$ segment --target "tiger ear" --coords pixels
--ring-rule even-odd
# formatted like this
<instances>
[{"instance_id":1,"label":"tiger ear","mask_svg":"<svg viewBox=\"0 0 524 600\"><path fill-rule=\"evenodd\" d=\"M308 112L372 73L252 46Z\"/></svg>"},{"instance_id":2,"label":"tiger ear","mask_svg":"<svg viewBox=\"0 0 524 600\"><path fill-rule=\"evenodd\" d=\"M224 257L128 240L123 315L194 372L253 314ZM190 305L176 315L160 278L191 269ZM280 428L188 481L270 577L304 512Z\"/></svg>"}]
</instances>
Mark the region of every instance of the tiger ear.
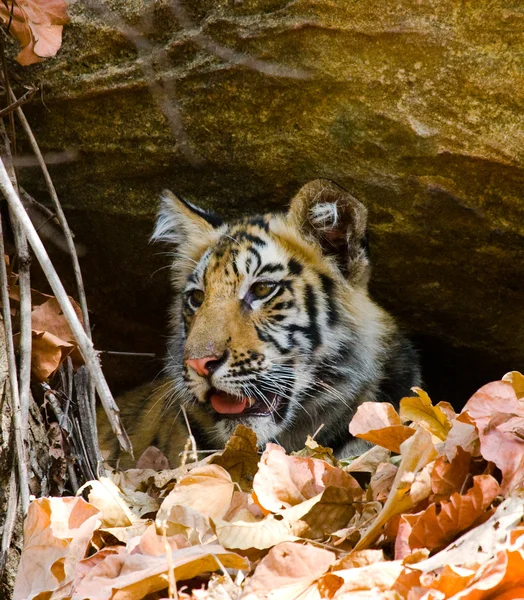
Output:
<instances>
[{"instance_id":1,"label":"tiger ear","mask_svg":"<svg viewBox=\"0 0 524 600\"><path fill-rule=\"evenodd\" d=\"M366 233L367 219L367 210L365 206L344 189L329 180L319 179L305 184L291 201L288 218L303 234L319 243L324 253L335 258L340 269L349 282L355 284L366 285L369 275L369 264Z\"/></svg>"},{"instance_id":2,"label":"tiger ear","mask_svg":"<svg viewBox=\"0 0 524 600\"><path fill-rule=\"evenodd\" d=\"M223 221L215 215L207 212L180 198L166 189L162 195L155 228L151 237L152 241L160 241L177 245L180 253L185 254L191 253L194 249L203 247L210 244L216 236L216 229L222 225Z\"/></svg>"}]
</instances>

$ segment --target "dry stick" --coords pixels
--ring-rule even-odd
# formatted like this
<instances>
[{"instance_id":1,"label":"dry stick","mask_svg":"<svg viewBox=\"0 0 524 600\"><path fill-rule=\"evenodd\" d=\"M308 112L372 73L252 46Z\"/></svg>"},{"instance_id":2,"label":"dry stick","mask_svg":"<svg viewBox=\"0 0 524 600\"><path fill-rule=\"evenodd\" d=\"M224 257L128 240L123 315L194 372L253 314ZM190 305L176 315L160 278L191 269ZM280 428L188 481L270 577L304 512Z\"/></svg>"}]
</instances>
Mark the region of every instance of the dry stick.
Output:
<instances>
[{"instance_id":1,"label":"dry stick","mask_svg":"<svg viewBox=\"0 0 524 600\"><path fill-rule=\"evenodd\" d=\"M32 307L30 276L30 268L31 258L26 237L16 219L12 218L12 224L19 261L20 320L20 334L19 355L20 359L19 372L19 398L21 411L22 433L24 444L28 438L28 425L30 398L32 337L31 317ZM9 161L8 172L13 185L17 185L16 175L13 165L13 158L11 152L9 139L2 122L0 124L0 132L3 137L2 149Z\"/></svg>"},{"instance_id":2,"label":"dry stick","mask_svg":"<svg viewBox=\"0 0 524 600\"><path fill-rule=\"evenodd\" d=\"M119 410L113 398L98 361L98 356L71 303L56 271L36 231L10 181L3 162L0 159L0 188L7 200L9 205L22 227L59 304L70 327L95 385L113 430L124 450L132 455L132 449L130 441L120 422L119 415Z\"/></svg>"},{"instance_id":3,"label":"dry stick","mask_svg":"<svg viewBox=\"0 0 524 600\"><path fill-rule=\"evenodd\" d=\"M1 581L7 560L12 537L16 521L18 501L18 492L16 482L16 471L15 471L14 462L11 472L7 494L7 500L8 504L4 519L1 543L0 548L0 579Z\"/></svg>"},{"instance_id":4,"label":"dry stick","mask_svg":"<svg viewBox=\"0 0 524 600\"><path fill-rule=\"evenodd\" d=\"M63 232L72 262L78 295L85 331L89 340L92 340L90 325L86 295L81 270L77 253L72 234L50 175L46 164L35 137L22 109L20 107L16 109L16 113L29 140L33 151L41 168L47 188L52 200L59 223ZM89 381L88 386L89 398L92 413L96 414L96 396L93 381ZM96 431L96 420L89 425ZM16 97L11 89L11 98L16 101Z\"/></svg>"},{"instance_id":5,"label":"dry stick","mask_svg":"<svg viewBox=\"0 0 524 600\"><path fill-rule=\"evenodd\" d=\"M24 515L26 514L29 503L29 490L27 466L27 459L22 432L22 423L16 364L14 347L9 295L8 290L7 270L4 258L5 254L3 236L1 214L0 216L0 273L2 309L5 331L10 387L12 402L13 420L20 491L21 502ZM14 193L14 189L2 161L0 173Z\"/></svg>"}]
</instances>

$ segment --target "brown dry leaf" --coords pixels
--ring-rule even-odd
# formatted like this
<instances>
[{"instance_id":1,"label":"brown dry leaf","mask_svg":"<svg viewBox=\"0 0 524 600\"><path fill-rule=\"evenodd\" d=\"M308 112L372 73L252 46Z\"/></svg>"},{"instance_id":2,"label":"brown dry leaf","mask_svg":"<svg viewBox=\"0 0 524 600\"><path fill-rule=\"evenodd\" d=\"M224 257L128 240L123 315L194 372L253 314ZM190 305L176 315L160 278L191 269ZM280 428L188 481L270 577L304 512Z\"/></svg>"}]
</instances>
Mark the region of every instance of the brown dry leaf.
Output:
<instances>
[{"instance_id":1,"label":"brown dry leaf","mask_svg":"<svg viewBox=\"0 0 524 600\"><path fill-rule=\"evenodd\" d=\"M335 531L346 527L357 511L362 509L362 503L355 504L355 496L353 491L338 487L328 486L324 491L312 498L290 508L280 511L280 515L291 524L293 533L300 537L318 540L326 537ZM360 501L361 495L359 491L358 497Z\"/></svg>"},{"instance_id":2,"label":"brown dry leaf","mask_svg":"<svg viewBox=\"0 0 524 600\"><path fill-rule=\"evenodd\" d=\"M352 493L355 499L362 495L362 490L354 478L339 468L331 466L324 461L312 458L304 458L293 456L288 456L283 448L275 444L268 443L259 464L259 469L254 479L253 490L261 507L267 511L278 512L283 509L292 507L316 496L330 486L343 488Z\"/></svg>"},{"instance_id":3,"label":"brown dry leaf","mask_svg":"<svg viewBox=\"0 0 524 600\"><path fill-rule=\"evenodd\" d=\"M308 598L307 591L329 568L336 560L336 555L332 552L308 544L304 545L298 543L286 542L272 548L256 569L253 576L249 579L244 591L243 600L253 600L264 598L268 600L290 600L294 598ZM316 597L320 597L317 590Z\"/></svg>"},{"instance_id":4,"label":"brown dry leaf","mask_svg":"<svg viewBox=\"0 0 524 600\"><path fill-rule=\"evenodd\" d=\"M189 507L180 505L173 505L164 520L157 520L155 522L157 533L172 536L181 536L188 540L189 544L196 545L208 543L216 541L216 537L215 532L208 517Z\"/></svg>"},{"instance_id":5,"label":"brown dry leaf","mask_svg":"<svg viewBox=\"0 0 524 600\"><path fill-rule=\"evenodd\" d=\"M411 525L411 531L408 542L411 550L424 547L430 550L441 548L447 544L463 531L473 525L477 519L481 517L492 502L500 493L499 485L491 475L481 475L473 478L474 485L465 494L453 493L448 501L441 503L438 511L435 503L431 504L426 510L417 515L405 515L401 517Z\"/></svg>"},{"instance_id":6,"label":"brown dry leaf","mask_svg":"<svg viewBox=\"0 0 524 600\"><path fill-rule=\"evenodd\" d=\"M75 585L73 600L81 600L88 598L99 600L141 600L149 594L168 588L168 571L172 568L175 580L180 581L188 580L205 573L219 570L223 567L234 569L248 569L248 563L246 559L215 544L190 547L172 551L170 561L165 555L159 556L144 555L138 552L131 554L120 551L116 553L105 553L102 559L91 568L80 570ZM85 560L93 562L96 555Z\"/></svg>"},{"instance_id":7,"label":"brown dry leaf","mask_svg":"<svg viewBox=\"0 0 524 600\"><path fill-rule=\"evenodd\" d=\"M31 368L31 374L34 379L39 382L47 381L58 368L75 349L74 345L64 341L48 332L42 331L32 330L32 345ZM15 343L19 342L19 333L15 338Z\"/></svg>"},{"instance_id":8,"label":"brown dry leaf","mask_svg":"<svg viewBox=\"0 0 524 600\"><path fill-rule=\"evenodd\" d=\"M32 328L39 331L46 331L67 342L75 344L75 339L67 320L56 298L51 296L42 303L33 308L31 315ZM82 322L82 316L80 308L73 298L68 297L80 321Z\"/></svg>"},{"instance_id":9,"label":"brown dry leaf","mask_svg":"<svg viewBox=\"0 0 524 600\"><path fill-rule=\"evenodd\" d=\"M305 444L305 447L299 451L290 453L293 456L313 458L323 460L329 464L336 467L340 466L339 462L335 457L332 449L321 446L308 434Z\"/></svg>"},{"instance_id":10,"label":"brown dry leaf","mask_svg":"<svg viewBox=\"0 0 524 600\"><path fill-rule=\"evenodd\" d=\"M402 422L410 421L419 424L432 434L441 440L445 440L451 427L450 421L448 417L439 406L433 406L427 393L418 387L414 387L413 390L417 393L417 397L409 397L403 398L400 402L400 409L399 414Z\"/></svg>"},{"instance_id":11,"label":"brown dry leaf","mask_svg":"<svg viewBox=\"0 0 524 600\"><path fill-rule=\"evenodd\" d=\"M485 522L465 534L435 555L418 563L410 566L425 573L435 571L447 565L472 569L477 569L479 565L486 563L494 557L498 552L503 551L507 548L508 538L524 516L524 498L513 496L503 501L492 516Z\"/></svg>"},{"instance_id":12,"label":"brown dry leaf","mask_svg":"<svg viewBox=\"0 0 524 600\"><path fill-rule=\"evenodd\" d=\"M393 452L399 453L401 444L407 439L413 435L415 430L402 424L399 416L391 404L383 402L364 402L358 408L349 426L349 431L352 435L388 449Z\"/></svg>"},{"instance_id":13,"label":"brown dry leaf","mask_svg":"<svg viewBox=\"0 0 524 600\"><path fill-rule=\"evenodd\" d=\"M169 462L167 458L159 449L154 446L149 446L144 451L139 458L136 464L136 469L148 469L158 471L169 469Z\"/></svg>"},{"instance_id":14,"label":"brown dry leaf","mask_svg":"<svg viewBox=\"0 0 524 600\"><path fill-rule=\"evenodd\" d=\"M124 490L116 485L112 480L106 477L100 477L100 479L87 482L78 490L79 495L85 489L89 489L88 499L91 504L100 510L104 528L125 527L136 524L142 520L141 516L158 510L159 502L146 493L129 490Z\"/></svg>"},{"instance_id":15,"label":"brown dry leaf","mask_svg":"<svg viewBox=\"0 0 524 600\"><path fill-rule=\"evenodd\" d=\"M423 429L418 429L415 434L404 442L400 449L402 458L388 498L382 510L362 538L355 547L355 550L364 549L380 535L383 525L392 517L406 511L419 501L430 495L431 490L429 482L429 476L424 468L437 456L429 432Z\"/></svg>"},{"instance_id":16,"label":"brown dry leaf","mask_svg":"<svg viewBox=\"0 0 524 600\"><path fill-rule=\"evenodd\" d=\"M474 421L479 433L481 454L487 460L492 462L501 470L503 477L501 488L505 494L523 483L524 479L524 400L519 400L511 383L504 380L487 384L474 394L466 404L464 409Z\"/></svg>"},{"instance_id":17,"label":"brown dry leaf","mask_svg":"<svg viewBox=\"0 0 524 600\"><path fill-rule=\"evenodd\" d=\"M374 446L355 459L348 465L344 467L344 470L351 472L362 472L375 473L378 467L382 463L387 463L389 460L391 455L390 451L380 446Z\"/></svg>"},{"instance_id":18,"label":"brown dry leaf","mask_svg":"<svg viewBox=\"0 0 524 600\"><path fill-rule=\"evenodd\" d=\"M293 534L291 524L287 519L283 518L278 519L272 514L265 516L261 521L247 511L244 515L244 520L236 520L233 522L228 522L221 520L214 521L216 534L220 544L227 548L242 550L255 549L262 550L271 548L283 542L294 541L298 538Z\"/></svg>"},{"instance_id":19,"label":"brown dry leaf","mask_svg":"<svg viewBox=\"0 0 524 600\"><path fill-rule=\"evenodd\" d=\"M455 492L460 492L463 488L470 475L471 459L471 455L465 451L459 445L455 456L450 462L445 455L438 458L436 461L431 475L432 501L436 501L448 497Z\"/></svg>"},{"instance_id":20,"label":"brown dry leaf","mask_svg":"<svg viewBox=\"0 0 524 600\"><path fill-rule=\"evenodd\" d=\"M510 383L513 387L518 399L524 398L524 375L517 371L513 371L506 374L502 379L502 381L506 381Z\"/></svg>"},{"instance_id":21,"label":"brown dry leaf","mask_svg":"<svg viewBox=\"0 0 524 600\"><path fill-rule=\"evenodd\" d=\"M252 488L253 479L258 469L259 455L256 434L249 428L241 424L235 430L233 434L228 441L223 452L213 457L211 464L215 464L221 466L230 474L231 478L234 482L238 483L243 491L250 492Z\"/></svg>"},{"instance_id":22,"label":"brown dry leaf","mask_svg":"<svg viewBox=\"0 0 524 600\"><path fill-rule=\"evenodd\" d=\"M30 505L24 525L24 543L13 596L13 600L30 600L34 598L67 597L71 595L77 563L84 557L93 533L100 526L100 512L81 498L69 498L43 498L33 501Z\"/></svg>"},{"instance_id":23,"label":"brown dry leaf","mask_svg":"<svg viewBox=\"0 0 524 600\"><path fill-rule=\"evenodd\" d=\"M348 594L352 595L347 598L352 597L355 592L368 591L372 591L376 593L389 591L393 586L400 575L403 571L404 567L401 561L386 561L382 562L376 562L365 566L334 571L334 570L320 578L318 585L322 597L337 598L341 598Z\"/></svg>"},{"instance_id":24,"label":"brown dry leaf","mask_svg":"<svg viewBox=\"0 0 524 600\"><path fill-rule=\"evenodd\" d=\"M69 22L66 0L17 0L13 8L11 0L8 7L0 3L0 18L6 26L12 13L12 19L10 27L10 31L17 39L23 48L16 58L19 63L25 66L42 61L44 58L54 56L62 44L62 30L64 25Z\"/></svg>"},{"instance_id":25,"label":"brown dry leaf","mask_svg":"<svg viewBox=\"0 0 524 600\"><path fill-rule=\"evenodd\" d=\"M398 470L398 467L390 463L381 463L370 480L369 487L373 500L383 501L384 503L387 498L391 489Z\"/></svg>"},{"instance_id":26,"label":"brown dry leaf","mask_svg":"<svg viewBox=\"0 0 524 600\"><path fill-rule=\"evenodd\" d=\"M353 547L359 539L360 539L365 531L369 528L369 524L374 521L382 509L382 505L380 502L372 501L363 503L345 528L333 532L332 535L338 539L333 543L335 547L340 546L348 539ZM351 554L358 554L359 552Z\"/></svg>"},{"instance_id":27,"label":"brown dry leaf","mask_svg":"<svg viewBox=\"0 0 524 600\"><path fill-rule=\"evenodd\" d=\"M217 465L207 465L193 470L179 481L163 502L157 514L157 524L168 519L172 507L179 505L185 506L199 512L203 515L215 519L222 519L228 511L230 507L235 486L228 472L223 468Z\"/></svg>"},{"instance_id":28,"label":"brown dry leaf","mask_svg":"<svg viewBox=\"0 0 524 600\"><path fill-rule=\"evenodd\" d=\"M469 454L474 457L479 455L479 434L474 422L467 412L464 412L452 421L452 426L445 441L438 446L439 453L446 456L451 462L456 455L459 447Z\"/></svg>"}]
</instances>

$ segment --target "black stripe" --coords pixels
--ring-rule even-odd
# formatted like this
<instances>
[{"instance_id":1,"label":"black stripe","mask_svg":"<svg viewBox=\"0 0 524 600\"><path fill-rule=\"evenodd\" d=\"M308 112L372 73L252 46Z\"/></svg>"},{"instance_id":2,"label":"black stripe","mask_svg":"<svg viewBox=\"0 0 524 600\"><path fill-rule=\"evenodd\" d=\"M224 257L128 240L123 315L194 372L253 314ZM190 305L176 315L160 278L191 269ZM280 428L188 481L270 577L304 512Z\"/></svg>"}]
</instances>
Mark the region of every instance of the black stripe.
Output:
<instances>
[{"instance_id":1,"label":"black stripe","mask_svg":"<svg viewBox=\"0 0 524 600\"><path fill-rule=\"evenodd\" d=\"M274 310L280 310L292 308L294 306L294 302L291 300L287 301L283 301L278 303L271 308ZM275 294L274 298L278 295L276 294Z\"/></svg>"},{"instance_id":2,"label":"black stripe","mask_svg":"<svg viewBox=\"0 0 524 600\"><path fill-rule=\"evenodd\" d=\"M265 265L255 274L260 275L261 275L265 273L273 273L279 271L284 270L284 266L282 264L278 263L269 263Z\"/></svg>"},{"instance_id":3,"label":"black stripe","mask_svg":"<svg viewBox=\"0 0 524 600\"><path fill-rule=\"evenodd\" d=\"M248 246L247 251L253 255L257 261L257 264L255 268L255 272L259 269L262 262L260 253L254 248L253 247L249 247ZM246 259L246 263L247 265L247 261Z\"/></svg>"},{"instance_id":4,"label":"black stripe","mask_svg":"<svg viewBox=\"0 0 524 600\"><path fill-rule=\"evenodd\" d=\"M248 241L259 247L264 247L267 245L265 241L259 237L252 234L244 231L240 231L233 236L236 241L239 242L244 241Z\"/></svg>"},{"instance_id":5,"label":"black stripe","mask_svg":"<svg viewBox=\"0 0 524 600\"><path fill-rule=\"evenodd\" d=\"M264 218L260 216L256 216L256 217L251 218L247 221L249 225L257 226L264 230L264 231L269 232L269 227L268 223L264 220Z\"/></svg>"},{"instance_id":6,"label":"black stripe","mask_svg":"<svg viewBox=\"0 0 524 600\"><path fill-rule=\"evenodd\" d=\"M255 325L256 332L260 340L264 342L268 342L274 345L277 349L277 350L283 354L286 354L290 352L290 350L282 346L268 333L263 331L259 326Z\"/></svg>"},{"instance_id":7,"label":"black stripe","mask_svg":"<svg viewBox=\"0 0 524 600\"><path fill-rule=\"evenodd\" d=\"M288 263L288 269L291 274L296 275L300 275L302 272L303 268L301 264L296 260L294 259L290 259Z\"/></svg>"},{"instance_id":8,"label":"black stripe","mask_svg":"<svg viewBox=\"0 0 524 600\"><path fill-rule=\"evenodd\" d=\"M316 302L316 295L313 288L309 283L306 286L305 302L306 310L308 314L310 322L308 327L305 332L313 344L313 350L317 348L321 343L321 338L317 320L318 314L318 310Z\"/></svg>"},{"instance_id":9,"label":"black stripe","mask_svg":"<svg viewBox=\"0 0 524 600\"><path fill-rule=\"evenodd\" d=\"M337 324L339 316L338 311L336 303L333 297L333 295L335 284L332 278L324 274L319 274L321 282L323 292L326 298L327 305L328 321L328 325L333 326Z\"/></svg>"},{"instance_id":10,"label":"black stripe","mask_svg":"<svg viewBox=\"0 0 524 600\"><path fill-rule=\"evenodd\" d=\"M214 227L217 228L224 224L224 221L214 213L206 211L192 204L186 200L179 196L176 197L190 210L202 218Z\"/></svg>"}]
</instances>

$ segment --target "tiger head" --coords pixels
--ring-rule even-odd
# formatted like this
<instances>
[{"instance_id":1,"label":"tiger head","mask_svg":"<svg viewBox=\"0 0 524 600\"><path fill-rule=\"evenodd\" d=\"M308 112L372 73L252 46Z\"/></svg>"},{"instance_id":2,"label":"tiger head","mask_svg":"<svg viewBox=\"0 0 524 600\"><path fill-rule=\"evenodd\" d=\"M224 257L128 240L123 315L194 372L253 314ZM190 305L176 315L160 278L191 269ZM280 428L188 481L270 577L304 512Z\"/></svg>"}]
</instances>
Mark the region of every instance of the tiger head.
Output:
<instances>
[{"instance_id":1,"label":"tiger head","mask_svg":"<svg viewBox=\"0 0 524 600\"><path fill-rule=\"evenodd\" d=\"M328 180L316 180L304 186L294 197L286 214L267 214L227 223L166 191L153 238L176 245L171 279L176 293L171 312L171 331L167 367L173 386L170 403L176 408L186 407L210 444L224 443L240 421L255 430L261 444L274 439L290 447L303 444L306 435L323 425L348 437L347 426L352 410L364 399L375 400L389 341L397 330L391 318L368 298L369 263L366 245L367 208L347 192Z\"/></svg>"}]
</instances>

